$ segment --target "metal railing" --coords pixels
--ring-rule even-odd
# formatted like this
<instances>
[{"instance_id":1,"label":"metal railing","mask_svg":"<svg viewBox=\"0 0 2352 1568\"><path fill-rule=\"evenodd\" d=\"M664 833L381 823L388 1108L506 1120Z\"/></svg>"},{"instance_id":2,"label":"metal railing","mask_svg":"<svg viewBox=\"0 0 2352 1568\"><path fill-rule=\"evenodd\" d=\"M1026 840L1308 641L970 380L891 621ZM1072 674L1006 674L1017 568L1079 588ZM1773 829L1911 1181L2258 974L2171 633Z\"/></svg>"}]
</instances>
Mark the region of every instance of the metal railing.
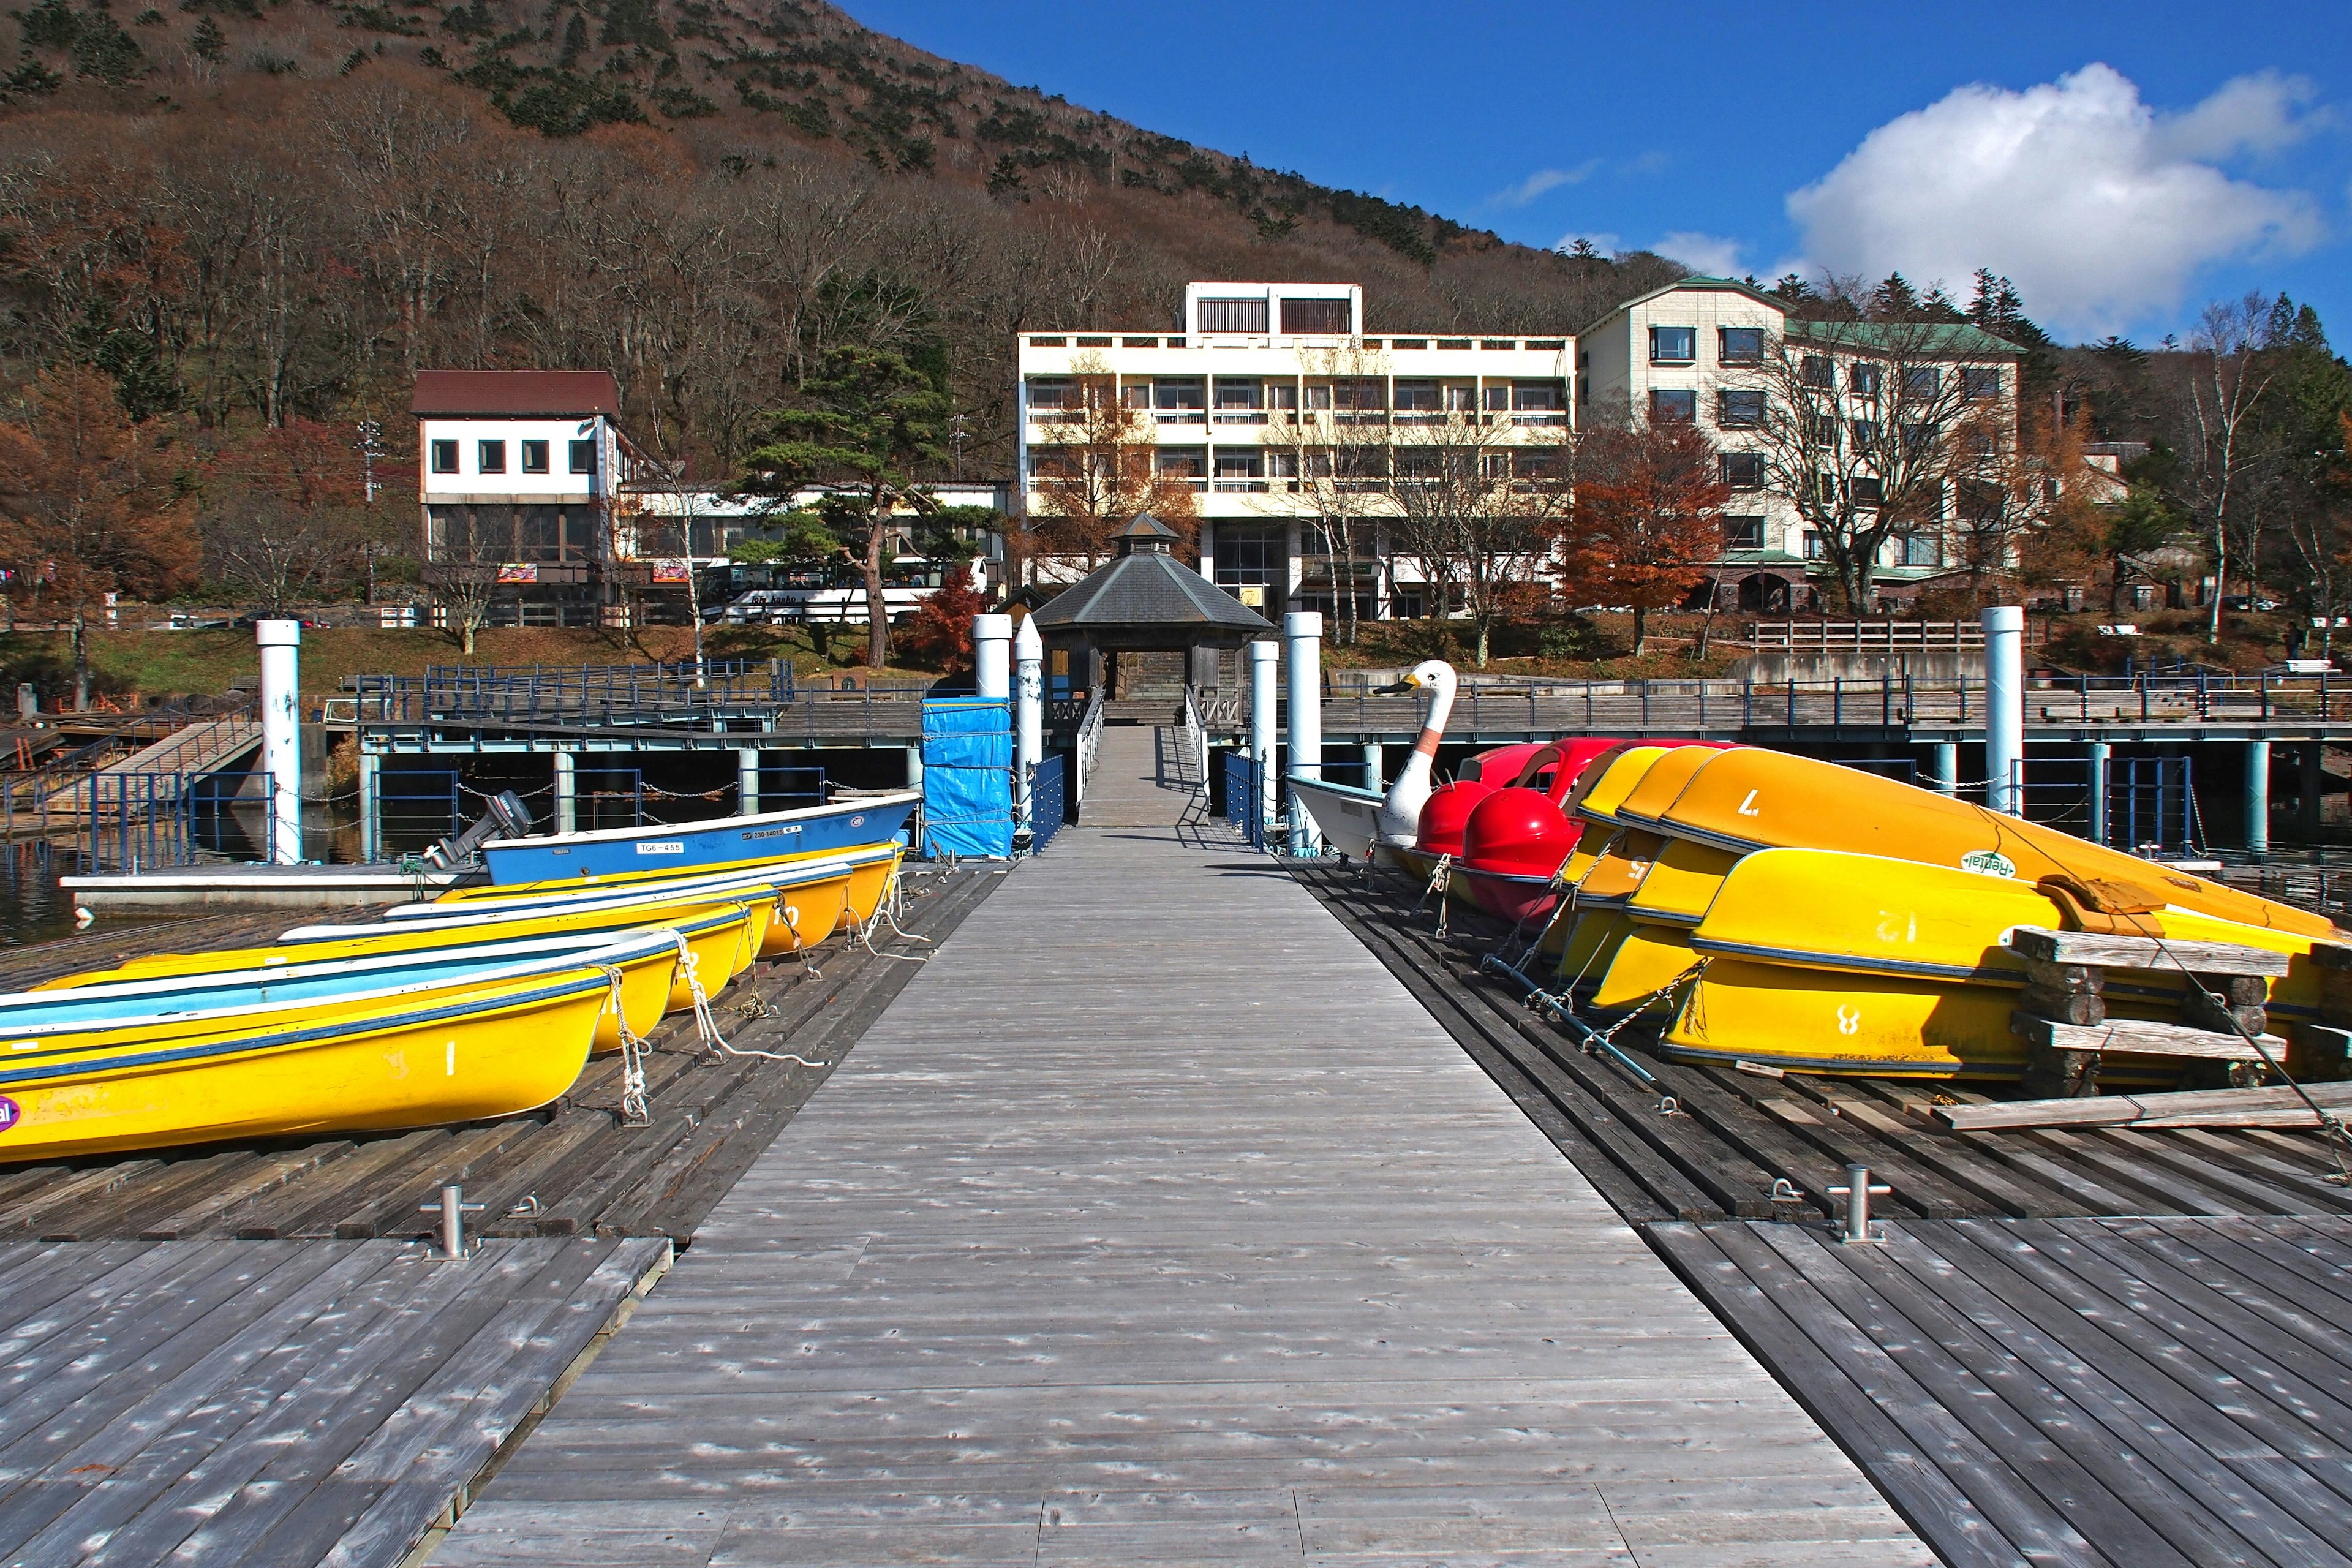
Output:
<instances>
[{"instance_id":1,"label":"metal railing","mask_svg":"<svg viewBox=\"0 0 2352 1568\"><path fill-rule=\"evenodd\" d=\"M1734 639L1756 647L1804 651L1885 651L1889 650L1981 648L1985 642L1980 620L1932 621L1885 619L1840 621L1792 620L1748 622L1743 637ZM2028 623L2028 640L2039 645L2041 628Z\"/></svg>"},{"instance_id":2,"label":"metal railing","mask_svg":"<svg viewBox=\"0 0 2352 1568\"><path fill-rule=\"evenodd\" d=\"M1030 849L1033 854L1043 849L1065 823L1066 813L1064 763L1058 754L1046 757L1036 764L1031 779L1031 830Z\"/></svg>"},{"instance_id":3,"label":"metal railing","mask_svg":"<svg viewBox=\"0 0 2352 1568\"><path fill-rule=\"evenodd\" d=\"M1232 752L1224 753L1225 816L1253 848L1265 848L1266 826L1260 805L1260 781L1258 764L1244 752Z\"/></svg>"},{"instance_id":4,"label":"metal railing","mask_svg":"<svg viewBox=\"0 0 2352 1568\"><path fill-rule=\"evenodd\" d=\"M1185 750L1185 764L1188 772L1194 772L1193 764L1197 763L1197 794L1205 799L1211 792L1209 740L1192 688L1188 685L1183 693L1182 714L1182 741Z\"/></svg>"},{"instance_id":5,"label":"metal railing","mask_svg":"<svg viewBox=\"0 0 2352 1568\"><path fill-rule=\"evenodd\" d=\"M275 858L276 816L271 807L272 775L257 773L238 773L230 781L212 773L116 771L89 774L75 784L68 805L50 805L48 815L53 829L61 818L84 867L135 871L194 865L201 852L268 861ZM254 833L232 816L232 805L240 793L257 784L259 793L245 802Z\"/></svg>"},{"instance_id":6,"label":"metal railing","mask_svg":"<svg viewBox=\"0 0 2352 1568\"><path fill-rule=\"evenodd\" d=\"M1104 694L1098 688L1090 700L1079 727L1075 750L1076 760L1076 798L1082 808L1087 795L1087 785L1096 766L1104 724Z\"/></svg>"},{"instance_id":7,"label":"metal railing","mask_svg":"<svg viewBox=\"0 0 2352 1568\"><path fill-rule=\"evenodd\" d=\"M1466 683L1457 698L1448 730L1458 736L1501 733L1717 732L1848 726L1965 726L1982 723L1985 682L1976 678L1927 679L1888 671L1874 679L1759 681L1718 679L1490 682ZM2201 671L2189 677L2058 675L2031 683L2023 695L2027 726L2181 723L2352 723L2352 688L2329 674L2223 676ZM1426 697L1374 695L1368 686L1335 682L1324 701L1323 727L1339 732L1410 732L1419 728Z\"/></svg>"}]
</instances>

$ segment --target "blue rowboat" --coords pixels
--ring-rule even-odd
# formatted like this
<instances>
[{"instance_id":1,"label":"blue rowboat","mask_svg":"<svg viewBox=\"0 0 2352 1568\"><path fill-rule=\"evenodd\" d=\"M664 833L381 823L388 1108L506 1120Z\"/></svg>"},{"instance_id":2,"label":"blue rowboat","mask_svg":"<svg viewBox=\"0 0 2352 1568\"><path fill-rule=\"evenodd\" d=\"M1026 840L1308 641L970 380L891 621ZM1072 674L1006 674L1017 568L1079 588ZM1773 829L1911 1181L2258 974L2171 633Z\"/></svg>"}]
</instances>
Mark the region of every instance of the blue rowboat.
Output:
<instances>
[{"instance_id":1,"label":"blue rowboat","mask_svg":"<svg viewBox=\"0 0 2352 1568\"><path fill-rule=\"evenodd\" d=\"M497 841L482 845L480 852L494 884L525 884L565 879L730 867L768 859L833 852L888 842L902 832L920 794L907 791L814 807L685 824L592 831Z\"/></svg>"}]
</instances>

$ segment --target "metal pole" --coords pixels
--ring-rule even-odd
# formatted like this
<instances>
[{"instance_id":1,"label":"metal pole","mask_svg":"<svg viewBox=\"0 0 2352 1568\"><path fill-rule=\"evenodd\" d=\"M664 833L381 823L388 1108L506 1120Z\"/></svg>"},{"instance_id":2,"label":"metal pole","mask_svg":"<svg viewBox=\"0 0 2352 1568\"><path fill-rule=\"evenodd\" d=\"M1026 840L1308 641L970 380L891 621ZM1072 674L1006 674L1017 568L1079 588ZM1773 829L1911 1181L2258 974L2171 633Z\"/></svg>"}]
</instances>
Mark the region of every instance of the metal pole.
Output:
<instances>
[{"instance_id":1,"label":"metal pole","mask_svg":"<svg viewBox=\"0 0 2352 1568\"><path fill-rule=\"evenodd\" d=\"M1845 1165L1846 1184L1827 1188L1828 1194L1845 1197L1844 1220L1840 1238L1845 1245L1869 1245L1876 1239L1871 1234L1870 1196L1891 1194L1891 1186L1871 1184L1869 1167L1856 1163Z\"/></svg>"},{"instance_id":2,"label":"metal pole","mask_svg":"<svg viewBox=\"0 0 2352 1568\"><path fill-rule=\"evenodd\" d=\"M1043 640L1031 617L1024 616L1017 630L1013 646L1015 710L1015 816L1018 824L1034 826L1033 784L1034 773L1042 759L1044 661Z\"/></svg>"},{"instance_id":3,"label":"metal pole","mask_svg":"<svg viewBox=\"0 0 2352 1568\"><path fill-rule=\"evenodd\" d=\"M985 614L973 617L975 685L978 697L983 700L1008 701L1012 697L1011 658L1013 632L1012 618L1009 615Z\"/></svg>"},{"instance_id":4,"label":"metal pole","mask_svg":"<svg viewBox=\"0 0 2352 1568\"><path fill-rule=\"evenodd\" d=\"M2089 747L2089 837L2093 842L2104 846L2109 842L2109 786L2111 765L2111 745L2106 742L2092 742Z\"/></svg>"},{"instance_id":5,"label":"metal pole","mask_svg":"<svg viewBox=\"0 0 2352 1568\"><path fill-rule=\"evenodd\" d=\"M1996 605L1982 612L1987 658L1987 682L1983 729L1986 751L1989 808L2011 816L2023 815L2022 739L2023 694L2022 655L2024 612L2020 605Z\"/></svg>"},{"instance_id":6,"label":"metal pole","mask_svg":"<svg viewBox=\"0 0 2352 1568\"><path fill-rule=\"evenodd\" d=\"M361 861L368 865L376 862L382 857L381 784L381 757L362 749L358 761L358 803Z\"/></svg>"},{"instance_id":7,"label":"metal pole","mask_svg":"<svg viewBox=\"0 0 2352 1568\"><path fill-rule=\"evenodd\" d=\"M2269 847L2270 769L2270 742L2264 739L2248 742L2245 758L2244 805L2246 821L2245 847L2251 854L2265 854Z\"/></svg>"},{"instance_id":8,"label":"metal pole","mask_svg":"<svg viewBox=\"0 0 2352 1568\"><path fill-rule=\"evenodd\" d=\"M1295 611L1285 613L1288 773L1306 779L1320 779L1322 755L1320 716L1320 646L1323 619L1318 612ZM1293 798L1289 813L1290 848L1293 855L1307 856L1317 853L1316 833L1303 805Z\"/></svg>"},{"instance_id":9,"label":"metal pole","mask_svg":"<svg viewBox=\"0 0 2352 1568\"><path fill-rule=\"evenodd\" d=\"M571 751L558 751L553 755L553 803L555 831L561 835L577 831L577 796L575 776L575 756Z\"/></svg>"},{"instance_id":10,"label":"metal pole","mask_svg":"<svg viewBox=\"0 0 2352 1568\"><path fill-rule=\"evenodd\" d=\"M758 814L761 808L761 752L755 748L740 748L738 753L739 816Z\"/></svg>"},{"instance_id":11,"label":"metal pole","mask_svg":"<svg viewBox=\"0 0 2352 1568\"><path fill-rule=\"evenodd\" d=\"M1958 744L1948 741L1935 743L1932 748L1933 788L1948 796L1956 794L1958 779Z\"/></svg>"},{"instance_id":12,"label":"metal pole","mask_svg":"<svg viewBox=\"0 0 2352 1568\"><path fill-rule=\"evenodd\" d=\"M1369 741L1362 747L1365 773L1365 789L1380 792L1383 787L1383 758L1381 743Z\"/></svg>"},{"instance_id":13,"label":"metal pole","mask_svg":"<svg viewBox=\"0 0 2352 1568\"><path fill-rule=\"evenodd\" d=\"M1246 648L1250 700L1250 755L1254 765L1258 796L1254 840L1261 837L1272 818L1277 800L1275 773L1280 645L1271 638L1250 641Z\"/></svg>"},{"instance_id":14,"label":"metal pole","mask_svg":"<svg viewBox=\"0 0 2352 1568\"><path fill-rule=\"evenodd\" d=\"M274 618L258 622L256 630L261 669L260 706L263 738L263 765L270 779L269 859L276 864L299 864L302 858L299 655L299 622Z\"/></svg>"}]
</instances>

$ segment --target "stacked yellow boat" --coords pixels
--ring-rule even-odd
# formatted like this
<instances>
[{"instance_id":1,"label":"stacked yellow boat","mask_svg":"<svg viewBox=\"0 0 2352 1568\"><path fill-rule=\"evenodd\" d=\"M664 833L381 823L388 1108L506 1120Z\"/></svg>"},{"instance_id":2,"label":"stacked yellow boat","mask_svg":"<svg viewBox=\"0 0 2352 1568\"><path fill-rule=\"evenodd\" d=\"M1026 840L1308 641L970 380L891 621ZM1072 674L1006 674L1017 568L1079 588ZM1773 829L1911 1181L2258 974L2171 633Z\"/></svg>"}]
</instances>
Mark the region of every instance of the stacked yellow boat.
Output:
<instances>
[{"instance_id":1,"label":"stacked yellow boat","mask_svg":"<svg viewBox=\"0 0 2352 1568\"><path fill-rule=\"evenodd\" d=\"M435 901L393 908L377 922L296 928L264 947L152 956L0 995L0 1161L68 1157L216 1140L399 1128L512 1115L547 1103L571 1088L593 1051L631 1049L668 1013L700 1005L762 956L788 955L876 919L896 879L904 848L896 842L663 873L464 889Z\"/></svg>"},{"instance_id":2,"label":"stacked yellow boat","mask_svg":"<svg viewBox=\"0 0 2352 1568\"><path fill-rule=\"evenodd\" d=\"M2008 942L2019 926L2105 930L2252 946L2301 957L2336 933L2326 919L1937 794L1836 765L1758 749L1628 748L1600 764L1570 808L1588 826L1563 876L1573 889L1555 937L1559 978L1582 1009L1607 1020L1639 1011L1659 1020L1667 1054L1835 1072L2016 1078L2025 1047L2009 1026L2026 973ZM2107 988L2116 1016L2172 1021L2184 987L2150 976ZM2318 984L2311 964L2298 961L2272 985L2269 1009L2290 1019L2316 1016Z\"/></svg>"}]
</instances>

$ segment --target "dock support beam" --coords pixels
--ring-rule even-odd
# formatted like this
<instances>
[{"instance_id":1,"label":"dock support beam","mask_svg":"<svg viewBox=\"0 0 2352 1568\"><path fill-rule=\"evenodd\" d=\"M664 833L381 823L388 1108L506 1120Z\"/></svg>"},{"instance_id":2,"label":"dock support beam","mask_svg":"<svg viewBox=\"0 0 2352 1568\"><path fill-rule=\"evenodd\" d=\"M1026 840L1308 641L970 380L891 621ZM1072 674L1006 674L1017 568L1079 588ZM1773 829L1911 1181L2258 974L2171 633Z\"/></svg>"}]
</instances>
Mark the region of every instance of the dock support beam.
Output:
<instances>
[{"instance_id":1,"label":"dock support beam","mask_svg":"<svg viewBox=\"0 0 2352 1568\"><path fill-rule=\"evenodd\" d=\"M554 832L567 834L577 830L575 754L566 749L553 752L553 795Z\"/></svg>"},{"instance_id":2,"label":"dock support beam","mask_svg":"<svg viewBox=\"0 0 2352 1568\"><path fill-rule=\"evenodd\" d=\"M2326 780L2323 742L2314 739L2300 749L2298 781L2298 833L2306 844L2317 844L2321 831Z\"/></svg>"},{"instance_id":3,"label":"dock support beam","mask_svg":"<svg viewBox=\"0 0 2352 1568\"><path fill-rule=\"evenodd\" d=\"M1013 641L1015 724L1014 808L1016 826L1034 828L1034 776L1043 756L1044 646L1031 617L1023 616Z\"/></svg>"},{"instance_id":4,"label":"dock support beam","mask_svg":"<svg viewBox=\"0 0 2352 1568\"><path fill-rule=\"evenodd\" d=\"M1988 808L2008 815L2022 816L2024 806L2022 731L2023 709L2022 650L2025 613L2021 605L1995 605L1981 612L1987 660L1984 727Z\"/></svg>"},{"instance_id":5,"label":"dock support beam","mask_svg":"<svg viewBox=\"0 0 2352 1568\"><path fill-rule=\"evenodd\" d=\"M362 749L358 759L358 826L360 837L360 860L362 865L374 864L382 858L382 834L380 784L381 757Z\"/></svg>"},{"instance_id":6,"label":"dock support beam","mask_svg":"<svg viewBox=\"0 0 2352 1568\"><path fill-rule=\"evenodd\" d=\"M268 775L271 802L268 835L268 858L275 864L292 865L302 862L301 777L299 741L299 620L273 619L257 622L256 632L260 661L260 713L263 741L263 767Z\"/></svg>"},{"instance_id":7,"label":"dock support beam","mask_svg":"<svg viewBox=\"0 0 2352 1568\"><path fill-rule=\"evenodd\" d=\"M1320 721L1320 646L1323 619L1318 611L1290 611L1285 616L1288 746L1287 773L1303 778L1320 779L1322 750ZM1302 858L1318 852L1314 826L1302 803L1292 798L1288 816L1290 852Z\"/></svg>"},{"instance_id":8,"label":"dock support beam","mask_svg":"<svg viewBox=\"0 0 2352 1568\"><path fill-rule=\"evenodd\" d=\"M982 614L973 618L975 689L982 700L1006 701L1011 698L1011 646L1013 635L1012 616L1000 614Z\"/></svg>"},{"instance_id":9,"label":"dock support beam","mask_svg":"<svg viewBox=\"0 0 2352 1568\"><path fill-rule=\"evenodd\" d=\"M2245 849L2255 855L2266 854L2269 845L2270 768L2270 742L2257 739L2247 743L2244 778Z\"/></svg>"},{"instance_id":10,"label":"dock support beam","mask_svg":"<svg viewBox=\"0 0 2352 1568\"><path fill-rule=\"evenodd\" d=\"M1958 744L1951 742L1941 742L1932 745L1930 763L1930 784L1932 788L1944 795L1950 795L1956 794L1958 776Z\"/></svg>"},{"instance_id":11,"label":"dock support beam","mask_svg":"<svg viewBox=\"0 0 2352 1568\"><path fill-rule=\"evenodd\" d=\"M921 747L919 743L905 748L905 787L919 791L923 786L924 775Z\"/></svg>"},{"instance_id":12,"label":"dock support beam","mask_svg":"<svg viewBox=\"0 0 2352 1568\"><path fill-rule=\"evenodd\" d=\"M2095 844L2105 846L2109 841L2109 821L2111 763L2111 747L2108 742L2090 742L2088 772L2089 838Z\"/></svg>"},{"instance_id":13,"label":"dock support beam","mask_svg":"<svg viewBox=\"0 0 2352 1568\"><path fill-rule=\"evenodd\" d=\"M1365 742L1362 748L1365 774L1365 788L1380 792L1383 787L1383 754L1381 743L1376 742Z\"/></svg>"},{"instance_id":14,"label":"dock support beam","mask_svg":"<svg viewBox=\"0 0 2352 1568\"><path fill-rule=\"evenodd\" d=\"M1277 743L1278 674L1281 646L1272 638L1250 641L1245 649L1250 699L1249 754L1256 771L1258 800L1256 805L1257 836L1262 836L1272 821L1278 798L1275 773Z\"/></svg>"},{"instance_id":15,"label":"dock support beam","mask_svg":"<svg viewBox=\"0 0 2352 1568\"><path fill-rule=\"evenodd\" d=\"M738 751L739 799L737 816L756 815L761 809L761 752L755 748L742 748Z\"/></svg>"}]
</instances>

